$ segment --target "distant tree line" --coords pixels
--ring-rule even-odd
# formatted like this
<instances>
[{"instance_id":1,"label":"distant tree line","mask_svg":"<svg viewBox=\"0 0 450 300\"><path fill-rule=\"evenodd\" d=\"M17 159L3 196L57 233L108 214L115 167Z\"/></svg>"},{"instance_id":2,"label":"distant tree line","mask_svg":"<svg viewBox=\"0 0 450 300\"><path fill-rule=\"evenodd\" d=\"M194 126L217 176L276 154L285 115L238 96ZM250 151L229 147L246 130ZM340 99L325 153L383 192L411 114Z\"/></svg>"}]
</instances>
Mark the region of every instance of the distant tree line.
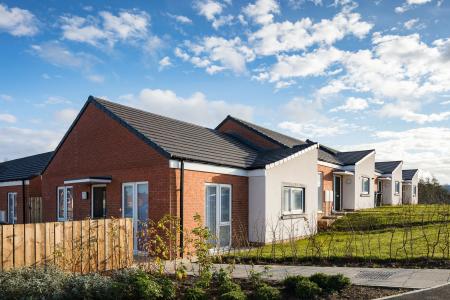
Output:
<instances>
[{"instance_id":1,"label":"distant tree line","mask_svg":"<svg viewBox=\"0 0 450 300\"><path fill-rule=\"evenodd\" d=\"M418 189L419 199L419 203L425 204L434 203L450 203L450 193L447 188L441 185L437 179L433 177L434 178L421 179L419 180Z\"/></svg>"}]
</instances>

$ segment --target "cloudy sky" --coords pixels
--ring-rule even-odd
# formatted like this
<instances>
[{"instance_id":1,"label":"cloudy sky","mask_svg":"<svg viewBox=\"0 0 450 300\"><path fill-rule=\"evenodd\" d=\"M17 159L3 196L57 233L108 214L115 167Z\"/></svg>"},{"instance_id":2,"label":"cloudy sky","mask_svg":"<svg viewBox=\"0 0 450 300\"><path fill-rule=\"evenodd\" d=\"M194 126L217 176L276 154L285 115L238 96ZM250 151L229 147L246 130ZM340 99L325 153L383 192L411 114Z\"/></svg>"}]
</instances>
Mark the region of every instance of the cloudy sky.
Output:
<instances>
[{"instance_id":1,"label":"cloudy sky","mask_svg":"<svg viewBox=\"0 0 450 300\"><path fill-rule=\"evenodd\" d=\"M53 149L90 94L213 128L227 113L300 138L308 138L339 149L376 149L378 160L404 160L407 167L418 167L434 175L443 183L450 183L450 7L449 0L389 0L368 1L336 0L255 0L248 2L233 0L156 1L90 1L0 1L0 161Z\"/></svg>"}]
</instances>

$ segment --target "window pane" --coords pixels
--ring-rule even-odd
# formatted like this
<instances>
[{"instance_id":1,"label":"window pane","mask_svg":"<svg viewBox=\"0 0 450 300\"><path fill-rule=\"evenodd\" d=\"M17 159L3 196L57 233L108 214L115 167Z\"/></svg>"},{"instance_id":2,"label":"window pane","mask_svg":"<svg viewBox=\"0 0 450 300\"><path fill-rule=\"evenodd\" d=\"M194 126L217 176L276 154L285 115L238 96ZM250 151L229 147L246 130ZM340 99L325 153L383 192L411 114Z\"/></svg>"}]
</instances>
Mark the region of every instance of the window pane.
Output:
<instances>
[{"instance_id":1,"label":"window pane","mask_svg":"<svg viewBox=\"0 0 450 300\"><path fill-rule=\"evenodd\" d=\"M230 225L226 225L224 226L220 226L219 239L219 243L220 247L226 247L230 246Z\"/></svg>"},{"instance_id":2,"label":"window pane","mask_svg":"<svg viewBox=\"0 0 450 300\"><path fill-rule=\"evenodd\" d=\"M123 197L124 197L123 201L124 205L124 217L128 218L132 218L133 216L133 185L125 185L124 188L124 193Z\"/></svg>"},{"instance_id":3,"label":"window pane","mask_svg":"<svg viewBox=\"0 0 450 300\"><path fill-rule=\"evenodd\" d=\"M283 207L283 211L290 211L290 189L288 188L284 188L283 191L283 204L282 202Z\"/></svg>"},{"instance_id":4,"label":"window pane","mask_svg":"<svg viewBox=\"0 0 450 300\"><path fill-rule=\"evenodd\" d=\"M12 224L17 222L17 203L16 194L14 193L9 193L8 196L8 222Z\"/></svg>"},{"instance_id":5,"label":"window pane","mask_svg":"<svg viewBox=\"0 0 450 300\"><path fill-rule=\"evenodd\" d=\"M303 189L292 189L292 210L303 210Z\"/></svg>"},{"instance_id":6,"label":"window pane","mask_svg":"<svg viewBox=\"0 0 450 300\"><path fill-rule=\"evenodd\" d=\"M73 218L73 190L71 187L66 189L66 193L67 201L66 199L67 209L67 220L72 220Z\"/></svg>"},{"instance_id":7,"label":"window pane","mask_svg":"<svg viewBox=\"0 0 450 300\"><path fill-rule=\"evenodd\" d=\"M323 210L323 173L319 171L318 176L318 210L321 211Z\"/></svg>"},{"instance_id":8,"label":"window pane","mask_svg":"<svg viewBox=\"0 0 450 300\"><path fill-rule=\"evenodd\" d=\"M217 186L211 185L207 185L206 188L206 225L214 239L216 238L217 232L217 221L216 213L217 207L216 203L217 201ZM211 239L209 242L213 242Z\"/></svg>"},{"instance_id":9,"label":"window pane","mask_svg":"<svg viewBox=\"0 0 450 300\"><path fill-rule=\"evenodd\" d=\"M58 219L63 219L65 218L65 214L64 195L64 188L58 188Z\"/></svg>"},{"instance_id":10,"label":"window pane","mask_svg":"<svg viewBox=\"0 0 450 300\"><path fill-rule=\"evenodd\" d=\"M137 198L138 202L137 204L138 208L138 220L141 221L147 221L148 217L148 209L149 211L148 204L148 184L138 184L137 186L137 190L138 196L137 194L138 200Z\"/></svg>"},{"instance_id":11,"label":"window pane","mask_svg":"<svg viewBox=\"0 0 450 300\"><path fill-rule=\"evenodd\" d=\"M228 187L221 187L221 222L229 222L230 220L230 196L231 198L230 191L231 189Z\"/></svg>"},{"instance_id":12,"label":"window pane","mask_svg":"<svg viewBox=\"0 0 450 300\"><path fill-rule=\"evenodd\" d=\"M366 194L368 194L370 189L370 183L369 178L363 177L362 180L362 192Z\"/></svg>"}]
</instances>

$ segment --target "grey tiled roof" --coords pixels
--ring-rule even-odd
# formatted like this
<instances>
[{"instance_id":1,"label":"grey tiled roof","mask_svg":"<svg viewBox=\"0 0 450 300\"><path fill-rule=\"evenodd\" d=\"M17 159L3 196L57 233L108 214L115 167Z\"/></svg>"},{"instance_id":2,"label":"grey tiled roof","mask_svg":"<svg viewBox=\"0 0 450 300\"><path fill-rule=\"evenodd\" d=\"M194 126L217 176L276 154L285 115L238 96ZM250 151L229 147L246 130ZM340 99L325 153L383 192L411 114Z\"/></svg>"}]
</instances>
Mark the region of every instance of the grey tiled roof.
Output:
<instances>
[{"instance_id":1,"label":"grey tiled roof","mask_svg":"<svg viewBox=\"0 0 450 300\"><path fill-rule=\"evenodd\" d=\"M383 174L391 174L398 166L398 165L402 163L402 161L386 161L384 162L376 162L375 165L375 170L380 173Z\"/></svg>"},{"instance_id":2,"label":"grey tiled roof","mask_svg":"<svg viewBox=\"0 0 450 300\"><path fill-rule=\"evenodd\" d=\"M118 121L143 140L168 158L173 158L249 169L259 168L288 156L303 149L294 149L291 151L276 151L269 153L259 151L241 142L237 139L230 135L222 133L217 130L204 127L158 115L90 96L89 101Z\"/></svg>"},{"instance_id":3,"label":"grey tiled roof","mask_svg":"<svg viewBox=\"0 0 450 300\"><path fill-rule=\"evenodd\" d=\"M418 169L410 169L406 170L402 170L402 179L405 180L412 180L415 175L418 171Z\"/></svg>"},{"instance_id":4,"label":"grey tiled roof","mask_svg":"<svg viewBox=\"0 0 450 300\"><path fill-rule=\"evenodd\" d=\"M21 180L25 180L41 174L44 169L49 161L51 156L53 152L49 152L40 154L22 158L8 161L0 163L0 182Z\"/></svg>"},{"instance_id":5,"label":"grey tiled roof","mask_svg":"<svg viewBox=\"0 0 450 300\"><path fill-rule=\"evenodd\" d=\"M242 124L249 129L257 133L274 142L284 146L291 147L295 147L293 146L308 144L303 141L283 134L266 128L260 126L240 119L232 116L228 115L226 119L219 124L216 128L217 129L226 121L230 119Z\"/></svg>"},{"instance_id":6,"label":"grey tiled roof","mask_svg":"<svg viewBox=\"0 0 450 300\"><path fill-rule=\"evenodd\" d=\"M359 151L338 152L337 155L338 160L340 161L342 165L352 165L356 163L374 151L375 150L363 150Z\"/></svg>"}]
</instances>

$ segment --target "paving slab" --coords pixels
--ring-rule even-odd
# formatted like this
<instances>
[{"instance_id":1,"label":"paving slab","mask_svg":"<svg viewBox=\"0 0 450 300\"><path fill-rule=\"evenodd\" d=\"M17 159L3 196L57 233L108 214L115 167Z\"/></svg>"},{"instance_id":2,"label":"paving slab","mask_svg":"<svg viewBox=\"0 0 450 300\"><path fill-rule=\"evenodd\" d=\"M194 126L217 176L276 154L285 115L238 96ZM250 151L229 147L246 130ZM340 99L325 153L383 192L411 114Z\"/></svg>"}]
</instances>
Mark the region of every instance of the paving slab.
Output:
<instances>
[{"instance_id":1,"label":"paving slab","mask_svg":"<svg viewBox=\"0 0 450 300\"><path fill-rule=\"evenodd\" d=\"M441 285L435 287L417 290L397 295L390 296L377 299L375 300L388 300L386 299L393 300L446 300L450 299L450 283L445 284Z\"/></svg>"}]
</instances>

